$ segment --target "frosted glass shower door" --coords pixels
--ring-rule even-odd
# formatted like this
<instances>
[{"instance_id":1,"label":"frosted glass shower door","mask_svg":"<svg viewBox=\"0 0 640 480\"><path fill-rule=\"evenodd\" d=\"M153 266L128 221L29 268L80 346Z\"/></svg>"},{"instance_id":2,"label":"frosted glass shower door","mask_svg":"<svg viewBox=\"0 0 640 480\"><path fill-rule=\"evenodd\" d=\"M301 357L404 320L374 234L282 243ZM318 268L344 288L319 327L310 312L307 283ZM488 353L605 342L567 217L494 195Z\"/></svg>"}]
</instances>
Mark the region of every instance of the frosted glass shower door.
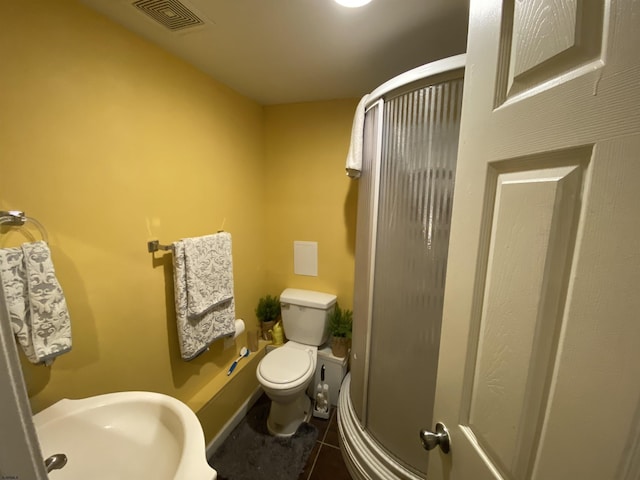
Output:
<instances>
[{"instance_id":1,"label":"frosted glass shower door","mask_svg":"<svg viewBox=\"0 0 640 480\"><path fill-rule=\"evenodd\" d=\"M421 446L418 436L419 425L431 425L435 386L451 212L458 142L463 80L457 79L411 91L387 100L384 104L374 260L374 274L370 334L366 427L375 439L409 469L418 472L426 472L428 456Z\"/></svg>"}]
</instances>

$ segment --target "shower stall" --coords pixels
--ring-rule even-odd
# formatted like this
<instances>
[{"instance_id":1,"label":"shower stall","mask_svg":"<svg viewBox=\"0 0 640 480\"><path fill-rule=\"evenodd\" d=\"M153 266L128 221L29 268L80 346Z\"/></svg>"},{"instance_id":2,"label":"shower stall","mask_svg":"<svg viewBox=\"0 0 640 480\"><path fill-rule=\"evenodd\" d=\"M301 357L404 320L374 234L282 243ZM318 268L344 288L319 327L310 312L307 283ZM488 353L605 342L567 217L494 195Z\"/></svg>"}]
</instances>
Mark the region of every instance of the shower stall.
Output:
<instances>
[{"instance_id":1,"label":"shower stall","mask_svg":"<svg viewBox=\"0 0 640 480\"><path fill-rule=\"evenodd\" d=\"M428 454L420 444L419 429L433 425L433 410L451 214L459 132L465 56L459 55L411 70L382 85L369 96L365 115L363 163L359 186L355 273L353 342L351 353L351 371L343 383L338 406L342 453L354 479L424 479L427 470Z\"/></svg>"}]
</instances>

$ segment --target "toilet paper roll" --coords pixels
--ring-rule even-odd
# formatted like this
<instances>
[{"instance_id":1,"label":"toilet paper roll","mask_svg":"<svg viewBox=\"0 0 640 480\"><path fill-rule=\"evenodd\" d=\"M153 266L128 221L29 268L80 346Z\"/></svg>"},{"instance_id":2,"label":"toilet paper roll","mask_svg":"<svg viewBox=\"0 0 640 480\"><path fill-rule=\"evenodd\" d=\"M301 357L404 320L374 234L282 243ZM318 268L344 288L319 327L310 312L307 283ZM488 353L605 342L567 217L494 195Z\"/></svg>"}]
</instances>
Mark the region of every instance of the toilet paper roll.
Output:
<instances>
[{"instance_id":1,"label":"toilet paper roll","mask_svg":"<svg viewBox=\"0 0 640 480\"><path fill-rule=\"evenodd\" d=\"M245 328L245 324L243 320L241 319L236 319L235 322L235 332L233 337L234 339L244 332Z\"/></svg>"}]
</instances>

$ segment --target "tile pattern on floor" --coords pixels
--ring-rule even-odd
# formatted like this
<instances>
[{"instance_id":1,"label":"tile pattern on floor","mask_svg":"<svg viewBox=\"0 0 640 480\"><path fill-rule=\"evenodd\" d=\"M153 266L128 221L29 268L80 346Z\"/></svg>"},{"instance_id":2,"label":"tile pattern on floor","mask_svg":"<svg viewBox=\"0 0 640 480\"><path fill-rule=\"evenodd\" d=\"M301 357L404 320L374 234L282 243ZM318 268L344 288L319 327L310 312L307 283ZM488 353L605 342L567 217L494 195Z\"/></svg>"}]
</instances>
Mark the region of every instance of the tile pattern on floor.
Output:
<instances>
[{"instance_id":1,"label":"tile pattern on floor","mask_svg":"<svg viewBox=\"0 0 640 480\"><path fill-rule=\"evenodd\" d=\"M303 473L299 476L299 480L324 480L328 479L337 480L351 480L352 478L344 462L339 446L339 433L337 419L337 408L333 406L329 420L312 417L310 423L318 428L318 439L309 457Z\"/></svg>"}]
</instances>

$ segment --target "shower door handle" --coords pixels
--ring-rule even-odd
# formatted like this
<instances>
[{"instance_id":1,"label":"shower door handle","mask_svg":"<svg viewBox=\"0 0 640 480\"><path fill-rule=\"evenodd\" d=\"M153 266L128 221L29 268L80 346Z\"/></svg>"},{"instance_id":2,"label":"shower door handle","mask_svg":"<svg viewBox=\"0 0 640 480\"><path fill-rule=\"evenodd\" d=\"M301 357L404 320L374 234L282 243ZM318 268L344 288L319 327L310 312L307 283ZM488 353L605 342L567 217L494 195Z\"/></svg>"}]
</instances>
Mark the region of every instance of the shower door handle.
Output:
<instances>
[{"instance_id":1,"label":"shower door handle","mask_svg":"<svg viewBox=\"0 0 640 480\"><path fill-rule=\"evenodd\" d=\"M446 427L443 423L438 422L436 425L436 433L424 429L420 431L420 437L423 447L428 451L433 449L437 446L440 446L441 450L446 454L450 452L450 439L448 431Z\"/></svg>"}]
</instances>

